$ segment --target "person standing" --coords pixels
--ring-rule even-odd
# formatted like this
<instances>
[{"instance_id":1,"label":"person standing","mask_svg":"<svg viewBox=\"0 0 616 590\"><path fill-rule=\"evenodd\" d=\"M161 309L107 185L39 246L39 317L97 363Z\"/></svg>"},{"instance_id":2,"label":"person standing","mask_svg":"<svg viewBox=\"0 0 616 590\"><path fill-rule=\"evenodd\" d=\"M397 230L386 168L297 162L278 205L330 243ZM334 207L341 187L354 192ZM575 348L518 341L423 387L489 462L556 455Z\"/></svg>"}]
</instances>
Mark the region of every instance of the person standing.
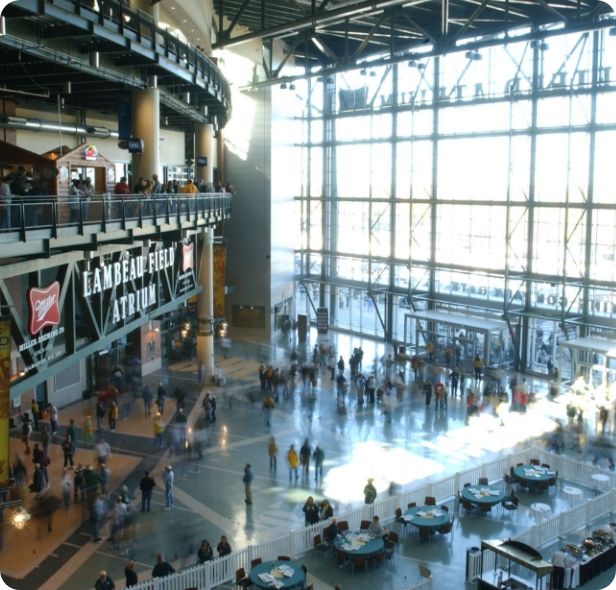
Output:
<instances>
[{"instance_id":1,"label":"person standing","mask_svg":"<svg viewBox=\"0 0 616 590\"><path fill-rule=\"evenodd\" d=\"M44 425L43 430L41 437L41 443L43 447L43 455L48 456L49 447L51 442L51 435L48 427Z\"/></svg>"},{"instance_id":2,"label":"person standing","mask_svg":"<svg viewBox=\"0 0 616 590\"><path fill-rule=\"evenodd\" d=\"M24 451L26 455L30 455L31 451L29 444L31 432L32 432L32 428L29 417L28 412L24 412L22 419L23 423L22 424L22 441L25 445L25 449Z\"/></svg>"},{"instance_id":3,"label":"person standing","mask_svg":"<svg viewBox=\"0 0 616 590\"><path fill-rule=\"evenodd\" d=\"M149 384L146 383L142 393L144 408L144 413L145 417L149 417L151 414L151 406L153 399L153 394Z\"/></svg>"},{"instance_id":4,"label":"person standing","mask_svg":"<svg viewBox=\"0 0 616 590\"><path fill-rule=\"evenodd\" d=\"M71 490L73 486L69 473L69 471L65 466L63 477L61 481L61 485L64 505L66 511L68 511L70 503L71 495Z\"/></svg>"},{"instance_id":5,"label":"person standing","mask_svg":"<svg viewBox=\"0 0 616 590\"><path fill-rule=\"evenodd\" d=\"M38 419L39 410L38 405L34 397L31 401L31 412L33 424L33 430L38 431Z\"/></svg>"},{"instance_id":6,"label":"person standing","mask_svg":"<svg viewBox=\"0 0 616 590\"><path fill-rule=\"evenodd\" d=\"M232 549L225 535L222 535L220 540L217 546L217 550L219 557L223 557L232 553Z\"/></svg>"},{"instance_id":7,"label":"person standing","mask_svg":"<svg viewBox=\"0 0 616 590\"><path fill-rule=\"evenodd\" d=\"M84 419L83 429L84 439L84 446L89 449L94 447L94 436L92 418L90 415L86 415Z\"/></svg>"},{"instance_id":8,"label":"person standing","mask_svg":"<svg viewBox=\"0 0 616 590\"><path fill-rule=\"evenodd\" d=\"M459 379L460 375L456 367L449 373L449 378L451 386L451 394L453 398L457 397Z\"/></svg>"},{"instance_id":9,"label":"person standing","mask_svg":"<svg viewBox=\"0 0 616 590\"><path fill-rule=\"evenodd\" d=\"M153 426L154 438L154 446L159 448L163 448L163 440L164 424L161 416L158 412L154 420Z\"/></svg>"},{"instance_id":10,"label":"person standing","mask_svg":"<svg viewBox=\"0 0 616 590\"><path fill-rule=\"evenodd\" d=\"M174 481L174 474L173 470L172 465L167 465L163 474L163 480L165 484L165 493L166 505L165 510L169 510L173 509L174 505L173 491Z\"/></svg>"},{"instance_id":11,"label":"person standing","mask_svg":"<svg viewBox=\"0 0 616 590\"><path fill-rule=\"evenodd\" d=\"M157 392L157 396L156 403L158 407L158 410L161 415L164 413L164 407L166 396L166 390L162 382L160 382Z\"/></svg>"},{"instance_id":12,"label":"person standing","mask_svg":"<svg viewBox=\"0 0 616 590\"><path fill-rule=\"evenodd\" d=\"M201 387L205 382L205 365L201 360L198 365L198 383Z\"/></svg>"},{"instance_id":13,"label":"person standing","mask_svg":"<svg viewBox=\"0 0 616 590\"><path fill-rule=\"evenodd\" d=\"M313 453L313 458L315 469L315 482L319 480L322 481L323 473L324 451L317 444Z\"/></svg>"},{"instance_id":14,"label":"person standing","mask_svg":"<svg viewBox=\"0 0 616 590\"><path fill-rule=\"evenodd\" d=\"M277 467L277 458L279 450L276 442L275 437L271 436L268 445L268 451L270 472L276 473Z\"/></svg>"},{"instance_id":15,"label":"person standing","mask_svg":"<svg viewBox=\"0 0 616 590\"><path fill-rule=\"evenodd\" d=\"M125 583L125 587L128 588L132 586L136 586L138 583L138 576L134 569L135 564L133 561L129 561L126 565L124 570L126 582Z\"/></svg>"},{"instance_id":16,"label":"person standing","mask_svg":"<svg viewBox=\"0 0 616 590\"><path fill-rule=\"evenodd\" d=\"M289 482L291 482L292 477L293 473L295 477L295 481L297 481L299 476L298 474L299 458L294 448L294 445L291 445L287 453L287 459L289 470Z\"/></svg>"},{"instance_id":17,"label":"person standing","mask_svg":"<svg viewBox=\"0 0 616 590\"><path fill-rule=\"evenodd\" d=\"M50 420L51 435L56 435L57 431L58 423L59 418L58 411L54 404L50 403L48 405L48 412Z\"/></svg>"},{"instance_id":18,"label":"person standing","mask_svg":"<svg viewBox=\"0 0 616 590\"><path fill-rule=\"evenodd\" d=\"M369 478L365 487L364 488L364 494L365 504L373 504L377 496L377 490L373 484L374 478Z\"/></svg>"},{"instance_id":19,"label":"person standing","mask_svg":"<svg viewBox=\"0 0 616 590\"><path fill-rule=\"evenodd\" d=\"M169 563L165 561L163 554L158 554L156 558L156 563L152 571L152 578L165 577L173 573L175 573L175 569Z\"/></svg>"},{"instance_id":20,"label":"person standing","mask_svg":"<svg viewBox=\"0 0 616 590\"><path fill-rule=\"evenodd\" d=\"M309 474L309 467L312 451L309 442L306 438L300 450L300 460L302 468L302 477L308 478Z\"/></svg>"},{"instance_id":21,"label":"person standing","mask_svg":"<svg viewBox=\"0 0 616 590\"><path fill-rule=\"evenodd\" d=\"M71 467L74 467L73 457L75 450L75 446L73 441L70 435L67 435L62 443L62 447L64 458L64 463L63 467L66 468L69 463Z\"/></svg>"},{"instance_id":22,"label":"person standing","mask_svg":"<svg viewBox=\"0 0 616 590\"><path fill-rule=\"evenodd\" d=\"M97 430L100 433L103 429L103 421L106 413L105 408L103 401L99 399L96 408Z\"/></svg>"},{"instance_id":23,"label":"person standing","mask_svg":"<svg viewBox=\"0 0 616 590\"><path fill-rule=\"evenodd\" d=\"M95 583L95 590L115 590L115 585L113 581L107 574L106 570L101 570L97 579Z\"/></svg>"},{"instance_id":24,"label":"person standing","mask_svg":"<svg viewBox=\"0 0 616 590\"><path fill-rule=\"evenodd\" d=\"M153 490L155 486L155 480L150 476L150 472L146 470L144 473L144 477L140 480L140 484L139 487L141 491L142 498L141 499L141 512L149 512L152 495Z\"/></svg>"},{"instance_id":25,"label":"person standing","mask_svg":"<svg viewBox=\"0 0 616 590\"><path fill-rule=\"evenodd\" d=\"M313 496L309 496L302 509L304 513L305 517L305 526L309 526L318 522L319 522L319 510L318 506L314 502Z\"/></svg>"},{"instance_id":26,"label":"person standing","mask_svg":"<svg viewBox=\"0 0 616 590\"><path fill-rule=\"evenodd\" d=\"M118 408L117 404L114 399L111 403L109 410L108 419L110 431L113 432L115 431L116 424L118 417Z\"/></svg>"},{"instance_id":27,"label":"person standing","mask_svg":"<svg viewBox=\"0 0 616 590\"><path fill-rule=\"evenodd\" d=\"M197 556L198 560L198 564L202 564L213 559L213 550L208 540L204 539L201 544L198 550Z\"/></svg>"},{"instance_id":28,"label":"person standing","mask_svg":"<svg viewBox=\"0 0 616 590\"><path fill-rule=\"evenodd\" d=\"M254 478L254 474L250 463L247 463L244 468L244 475L242 481L244 482L245 490L245 502L248 506L252 504L252 499L251 484Z\"/></svg>"}]
</instances>

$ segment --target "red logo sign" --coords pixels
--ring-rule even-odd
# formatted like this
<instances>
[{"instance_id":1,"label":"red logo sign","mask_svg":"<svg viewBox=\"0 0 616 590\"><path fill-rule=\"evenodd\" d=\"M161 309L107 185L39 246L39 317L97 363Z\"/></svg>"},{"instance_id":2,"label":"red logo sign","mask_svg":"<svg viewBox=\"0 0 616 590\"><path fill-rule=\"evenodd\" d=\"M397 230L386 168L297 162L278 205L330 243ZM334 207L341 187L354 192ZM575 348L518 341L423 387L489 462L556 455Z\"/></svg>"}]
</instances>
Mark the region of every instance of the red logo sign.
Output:
<instances>
[{"instance_id":1,"label":"red logo sign","mask_svg":"<svg viewBox=\"0 0 616 590\"><path fill-rule=\"evenodd\" d=\"M192 243L188 245L182 244L182 258L181 269L183 273L189 269L194 268L194 258L193 254L194 250Z\"/></svg>"},{"instance_id":2,"label":"red logo sign","mask_svg":"<svg viewBox=\"0 0 616 590\"><path fill-rule=\"evenodd\" d=\"M44 289L30 288L28 292L29 326L29 332L32 337L39 332L43 327L53 325L58 325L60 321L59 299L60 285L58 281L56 281Z\"/></svg>"}]
</instances>

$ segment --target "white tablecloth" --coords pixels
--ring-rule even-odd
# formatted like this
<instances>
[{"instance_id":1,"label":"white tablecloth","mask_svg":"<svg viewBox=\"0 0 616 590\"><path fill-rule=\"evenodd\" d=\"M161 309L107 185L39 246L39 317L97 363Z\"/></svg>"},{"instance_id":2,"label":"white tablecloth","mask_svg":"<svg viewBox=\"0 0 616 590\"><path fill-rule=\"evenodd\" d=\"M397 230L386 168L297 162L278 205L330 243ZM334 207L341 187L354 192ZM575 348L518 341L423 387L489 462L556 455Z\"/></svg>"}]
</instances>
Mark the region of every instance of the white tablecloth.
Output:
<instances>
[{"instance_id":1,"label":"white tablecloth","mask_svg":"<svg viewBox=\"0 0 616 590\"><path fill-rule=\"evenodd\" d=\"M536 521L540 522L544 520L550 516L551 512L551 508L549 505L542 503L533 503L530 508L531 514Z\"/></svg>"}]
</instances>

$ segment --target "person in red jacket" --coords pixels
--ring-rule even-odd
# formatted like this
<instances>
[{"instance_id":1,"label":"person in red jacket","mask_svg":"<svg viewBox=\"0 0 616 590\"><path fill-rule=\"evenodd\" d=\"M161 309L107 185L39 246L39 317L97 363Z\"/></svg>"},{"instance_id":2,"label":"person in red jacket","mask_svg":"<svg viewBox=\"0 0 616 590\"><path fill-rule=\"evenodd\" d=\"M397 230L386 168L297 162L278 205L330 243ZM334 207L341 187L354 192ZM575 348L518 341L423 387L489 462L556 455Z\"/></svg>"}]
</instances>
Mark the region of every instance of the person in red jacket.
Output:
<instances>
[{"instance_id":1,"label":"person in red jacket","mask_svg":"<svg viewBox=\"0 0 616 590\"><path fill-rule=\"evenodd\" d=\"M118 195L119 194L129 194L130 192L129 186L128 186L126 177L121 177L119 182L115 184L114 189L114 194Z\"/></svg>"}]
</instances>

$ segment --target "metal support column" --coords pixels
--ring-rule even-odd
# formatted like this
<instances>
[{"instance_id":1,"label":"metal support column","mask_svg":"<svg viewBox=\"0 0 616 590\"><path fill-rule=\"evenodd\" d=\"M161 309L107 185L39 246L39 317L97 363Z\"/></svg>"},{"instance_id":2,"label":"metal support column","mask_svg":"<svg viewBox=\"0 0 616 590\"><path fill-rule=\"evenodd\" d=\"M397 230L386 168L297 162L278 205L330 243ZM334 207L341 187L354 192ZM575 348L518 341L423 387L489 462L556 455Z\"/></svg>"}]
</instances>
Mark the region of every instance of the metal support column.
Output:
<instances>
[{"instance_id":1,"label":"metal support column","mask_svg":"<svg viewBox=\"0 0 616 590\"><path fill-rule=\"evenodd\" d=\"M197 362L205 364L205 375L208 382L214 375L215 368L214 349L214 321L213 312L214 308L213 297L213 228L204 228L202 234L199 279L202 290L198 296L197 305L197 319L198 323L197 342Z\"/></svg>"}]
</instances>

